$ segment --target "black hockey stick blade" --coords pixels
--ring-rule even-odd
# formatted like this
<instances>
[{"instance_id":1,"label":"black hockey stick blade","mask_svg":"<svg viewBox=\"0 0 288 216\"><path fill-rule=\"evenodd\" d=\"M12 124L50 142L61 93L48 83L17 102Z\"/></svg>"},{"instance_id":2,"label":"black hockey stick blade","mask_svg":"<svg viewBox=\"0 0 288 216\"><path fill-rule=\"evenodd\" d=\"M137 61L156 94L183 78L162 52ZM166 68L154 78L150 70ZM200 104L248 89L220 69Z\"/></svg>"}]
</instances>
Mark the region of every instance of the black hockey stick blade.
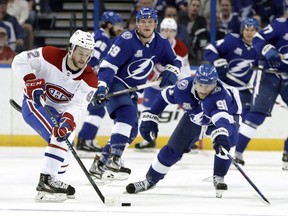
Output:
<instances>
[{"instance_id":1,"label":"black hockey stick blade","mask_svg":"<svg viewBox=\"0 0 288 216\"><path fill-rule=\"evenodd\" d=\"M229 159L230 159L233 164L237 169L244 177L254 189L260 196L265 202L265 203L270 205L270 202L268 200L261 192L257 187L247 175L243 170L237 163L234 159L229 153L226 149L221 146L221 152L222 150Z\"/></svg>"},{"instance_id":2,"label":"black hockey stick blade","mask_svg":"<svg viewBox=\"0 0 288 216\"><path fill-rule=\"evenodd\" d=\"M22 112L22 108L17 102L12 99L10 99L9 102L12 107L16 110L21 113Z\"/></svg>"}]
</instances>

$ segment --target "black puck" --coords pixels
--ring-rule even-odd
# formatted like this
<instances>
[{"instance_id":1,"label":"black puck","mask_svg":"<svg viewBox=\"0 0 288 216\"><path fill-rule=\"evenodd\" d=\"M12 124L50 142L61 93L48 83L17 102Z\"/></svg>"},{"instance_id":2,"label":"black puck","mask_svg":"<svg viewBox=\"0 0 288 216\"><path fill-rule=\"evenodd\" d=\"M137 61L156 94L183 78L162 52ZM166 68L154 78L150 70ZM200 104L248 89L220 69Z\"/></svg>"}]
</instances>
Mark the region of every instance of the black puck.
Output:
<instances>
[{"instance_id":1,"label":"black puck","mask_svg":"<svg viewBox=\"0 0 288 216\"><path fill-rule=\"evenodd\" d=\"M125 206L131 206L131 203L123 203L120 205Z\"/></svg>"}]
</instances>

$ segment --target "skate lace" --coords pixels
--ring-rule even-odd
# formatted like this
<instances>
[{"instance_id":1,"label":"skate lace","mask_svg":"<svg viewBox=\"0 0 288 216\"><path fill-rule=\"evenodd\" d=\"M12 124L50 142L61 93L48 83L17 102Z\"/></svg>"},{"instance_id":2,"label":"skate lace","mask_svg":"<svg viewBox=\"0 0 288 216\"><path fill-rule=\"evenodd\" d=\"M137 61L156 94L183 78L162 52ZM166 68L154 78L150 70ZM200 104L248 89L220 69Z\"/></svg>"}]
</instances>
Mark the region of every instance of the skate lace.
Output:
<instances>
[{"instance_id":1,"label":"skate lace","mask_svg":"<svg viewBox=\"0 0 288 216\"><path fill-rule=\"evenodd\" d=\"M214 179L214 185L221 184L219 183L224 183L225 185L224 178L225 177L217 176L215 174Z\"/></svg>"},{"instance_id":2,"label":"skate lace","mask_svg":"<svg viewBox=\"0 0 288 216\"><path fill-rule=\"evenodd\" d=\"M146 180L142 181L141 181L133 183L135 188L135 190L136 192L144 189L145 190L147 190L150 185L148 181Z\"/></svg>"},{"instance_id":3,"label":"skate lace","mask_svg":"<svg viewBox=\"0 0 288 216\"><path fill-rule=\"evenodd\" d=\"M49 185L56 188L67 189L69 185L61 181L54 178L50 178L48 181Z\"/></svg>"}]
</instances>

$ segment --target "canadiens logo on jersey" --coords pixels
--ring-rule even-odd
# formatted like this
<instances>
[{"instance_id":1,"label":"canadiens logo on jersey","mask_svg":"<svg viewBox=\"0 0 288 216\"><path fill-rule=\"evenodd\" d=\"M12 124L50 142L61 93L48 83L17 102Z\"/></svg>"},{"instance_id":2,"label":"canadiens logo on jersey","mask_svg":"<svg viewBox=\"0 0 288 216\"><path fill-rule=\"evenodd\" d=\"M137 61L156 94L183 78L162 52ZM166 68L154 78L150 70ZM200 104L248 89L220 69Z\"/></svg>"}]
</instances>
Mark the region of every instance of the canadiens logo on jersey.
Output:
<instances>
[{"instance_id":1,"label":"canadiens logo on jersey","mask_svg":"<svg viewBox=\"0 0 288 216\"><path fill-rule=\"evenodd\" d=\"M156 56L152 56L151 58L144 58L134 61L128 65L127 70L128 76L125 78L132 78L136 80L140 80L144 79L149 76L154 66L154 63L152 59Z\"/></svg>"},{"instance_id":2,"label":"canadiens logo on jersey","mask_svg":"<svg viewBox=\"0 0 288 216\"><path fill-rule=\"evenodd\" d=\"M47 82L45 87L46 89L46 95L50 100L54 102L59 103L67 102L71 100L73 96L74 95L68 92L64 89L61 87L54 84L48 83Z\"/></svg>"}]
</instances>

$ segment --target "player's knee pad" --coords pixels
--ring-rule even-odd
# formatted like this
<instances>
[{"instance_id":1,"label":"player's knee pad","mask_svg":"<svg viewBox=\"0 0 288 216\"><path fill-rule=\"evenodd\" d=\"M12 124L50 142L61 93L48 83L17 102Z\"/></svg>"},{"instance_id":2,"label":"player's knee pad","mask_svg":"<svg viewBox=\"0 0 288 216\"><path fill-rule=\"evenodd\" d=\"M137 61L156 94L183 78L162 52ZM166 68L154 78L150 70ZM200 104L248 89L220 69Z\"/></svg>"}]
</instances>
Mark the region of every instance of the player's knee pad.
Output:
<instances>
[{"instance_id":1,"label":"player's knee pad","mask_svg":"<svg viewBox=\"0 0 288 216\"><path fill-rule=\"evenodd\" d=\"M136 106L132 106L129 105L125 106L119 107L115 113L116 115L115 121L120 122L126 123L130 125L134 125L137 120L137 111Z\"/></svg>"},{"instance_id":2,"label":"player's knee pad","mask_svg":"<svg viewBox=\"0 0 288 216\"><path fill-rule=\"evenodd\" d=\"M262 113L252 112L251 112L247 114L245 120L244 118L244 123L249 126L256 129L259 126L263 123L266 117L266 115Z\"/></svg>"},{"instance_id":3,"label":"player's knee pad","mask_svg":"<svg viewBox=\"0 0 288 216\"><path fill-rule=\"evenodd\" d=\"M159 162L165 166L169 167L176 163L178 161L182 158L182 154L181 153L170 146L168 145L167 145L163 147L158 154L157 159L158 157Z\"/></svg>"}]
</instances>

